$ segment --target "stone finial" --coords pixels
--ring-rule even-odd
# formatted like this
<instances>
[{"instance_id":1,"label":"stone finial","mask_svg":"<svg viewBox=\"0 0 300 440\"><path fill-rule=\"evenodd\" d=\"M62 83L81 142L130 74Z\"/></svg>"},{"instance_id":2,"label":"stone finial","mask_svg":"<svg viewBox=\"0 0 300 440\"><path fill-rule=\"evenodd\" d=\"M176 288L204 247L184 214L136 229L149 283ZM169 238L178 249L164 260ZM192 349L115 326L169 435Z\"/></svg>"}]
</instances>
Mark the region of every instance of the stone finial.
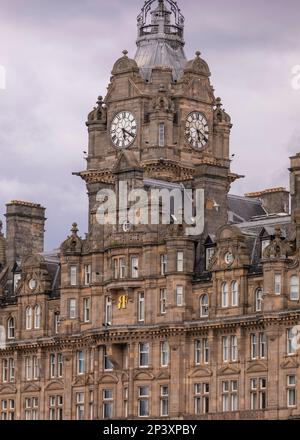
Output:
<instances>
[{"instance_id":1,"label":"stone finial","mask_svg":"<svg viewBox=\"0 0 300 440\"><path fill-rule=\"evenodd\" d=\"M220 97L217 97L215 103L216 106L219 110L222 106L222 101Z\"/></svg>"},{"instance_id":2,"label":"stone finial","mask_svg":"<svg viewBox=\"0 0 300 440\"><path fill-rule=\"evenodd\" d=\"M199 58L200 58L201 54L201 53L199 50L195 52L196 57Z\"/></svg>"},{"instance_id":3,"label":"stone finial","mask_svg":"<svg viewBox=\"0 0 300 440\"><path fill-rule=\"evenodd\" d=\"M125 58L126 56L127 58L128 52L128 51L126 49L122 51L122 52Z\"/></svg>"},{"instance_id":4,"label":"stone finial","mask_svg":"<svg viewBox=\"0 0 300 440\"><path fill-rule=\"evenodd\" d=\"M97 105L100 107L104 106L103 105L103 97L101 96L99 96L97 101Z\"/></svg>"},{"instance_id":5,"label":"stone finial","mask_svg":"<svg viewBox=\"0 0 300 440\"><path fill-rule=\"evenodd\" d=\"M77 223L73 223L72 226L71 233L72 231L72 236L77 237L77 234L79 230L78 227Z\"/></svg>"},{"instance_id":6,"label":"stone finial","mask_svg":"<svg viewBox=\"0 0 300 440\"><path fill-rule=\"evenodd\" d=\"M274 234L276 238L281 238L281 230L280 226L276 225L278 226L275 226L274 231L275 229L275 233Z\"/></svg>"}]
</instances>

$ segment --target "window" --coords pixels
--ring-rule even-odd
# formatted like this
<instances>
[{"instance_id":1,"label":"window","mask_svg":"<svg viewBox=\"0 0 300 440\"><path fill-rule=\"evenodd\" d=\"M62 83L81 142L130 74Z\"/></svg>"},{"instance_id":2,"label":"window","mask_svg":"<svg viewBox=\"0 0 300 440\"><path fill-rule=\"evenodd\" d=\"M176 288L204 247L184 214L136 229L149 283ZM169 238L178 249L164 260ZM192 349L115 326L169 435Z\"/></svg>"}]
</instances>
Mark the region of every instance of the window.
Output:
<instances>
[{"instance_id":1,"label":"window","mask_svg":"<svg viewBox=\"0 0 300 440\"><path fill-rule=\"evenodd\" d=\"M57 376L59 377L63 377L63 354L59 353L57 355Z\"/></svg>"},{"instance_id":2,"label":"window","mask_svg":"<svg viewBox=\"0 0 300 440\"><path fill-rule=\"evenodd\" d=\"M60 319L60 315L57 311L54 315L54 330L55 334L58 334L59 332Z\"/></svg>"},{"instance_id":3,"label":"window","mask_svg":"<svg viewBox=\"0 0 300 440\"><path fill-rule=\"evenodd\" d=\"M26 357L25 360L25 376L27 381L33 380L32 379L32 367L33 369L32 361L32 357Z\"/></svg>"},{"instance_id":4,"label":"window","mask_svg":"<svg viewBox=\"0 0 300 440\"><path fill-rule=\"evenodd\" d=\"M176 304L178 307L182 307L184 302L183 295L183 286L180 285L176 287Z\"/></svg>"},{"instance_id":5,"label":"window","mask_svg":"<svg viewBox=\"0 0 300 440\"><path fill-rule=\"evenodd\" d=\"M84 393L82 392L78 393L76 393L76 419L79 420L84 420Z\"/></svg>"},{"instance_id":6,"label":"window","mask_svg":"<svg viewBox=\"0 0 300 440\"><path fill-rule=\"evenodd\" d=\"M19 283L21 279L21 273L14 273L13 280L13 285L14 293L15 293Z\"/></svg>"},{"instance_id":7,"label":"window","mask_svg":"<svg viewBox=\"0 0 300 440\"><path fill-rule=\"evenodd\" d=\"M255 291L255 311L260 312L262 311L262 302L263 292L261 288L260 288Z\"/></svg>"},{"instance_id":8,"label":"window","mask_svg":"<svg viewBox=\"0 0 300 440\"><path fill-rule=\"evenodd\" d=\"M14 339L15 337L15 319L14 317L10 317L8 320L7 325L8 333L8 339Z\"/></svg>"},{"instance_id":9,"label":"window","mask_svg":"<svg viewBox=\"0 0 300 440\"><path fill-rule=\"evenodd\" d=\"M3 359L2 362L2 382L8 382L8 359Z\"/></svg>"},{"instance_id":10,"label":"window","mask_svg":"<svg viewBox=\"0 0 300 440\"><path fill-rule=\"evenodd\" d=\"M112 301L111 297L107 296L105 298L105 325L111 325L112 323Z\"/></svg>"},{"instance_id":11,"label":"window","mask_svg":"<svg viewBox=\"0 0 300 440\"><path fill-rule=\"evenodd\" d=\"M164 147L165 145L165 124L163 123L159 123L159 147Z\"/></svg>"},{"instance_id":12,"label":"window","mask_svg":"<svg viewBox=\"0 0 300 440\"><path fill-rule=\"evenodd\" d=\"M40 305L36 305L34 309L34 328L36 329L40 329L41 325L41 309Z\"/></svg>"},{"instance_id":13,"label":"window","mask_svg":"<svg viewBox=\"0 0 300 440\"><path fill-rule=\"evenodd\" d=\"M238 299L238 283L235 281L233 281L231 285L231 304L233 307L237 307L238 305L239 300Z\"/></svg>"},{"instance_id":14,"label":"window","mask_svg":"<svg viewBox=\"0 0 300 440\"><path fill-rule=\"evenodd\" d=\"M13 358L2 359L2 382L5 383L10 382L14 382L15 378L15 362Z\"/></svg>"},{"instance_id":15,"label":"window","mask_svg":"<svg viewBox=\"0 0 300 440\"><path fill-rule=\"evenodd\" d=\"M35 356L33 356L33 378L34 380L38 380L39 378L39 365L38 358Z\"/></svg>"},{"instance_id":16,"label":"window","mask_svg":"<svg viewBox=\"0 0 300 440\"><path fill-rule=\"evenodd\" d=\"M252 334L250 335L251 353L251 359L254 360L258 358L259 358L263 359L267 357L267 341L265 333L262 332L257 334Z\"/></svg>"},{"instance_id":17,"label":"window","mask_svg":"<svg viewBox=\"0 0 300 440\"><path fill-rule=\"evenodd\" d=\"M251 334L250 339L251 337L251 358L252 360L256 359L258 354L257 351L257 338L256 334Z\"/></svg>"},{"instance_id":18,"label":"window","mask_svg":"<svg viewBox=\"0 0 300 440\"><path fill-rule=\"evenodd\" d=\"M166 254L162 254L160 257L161 265L161 275L164 276L166 275L167 271L167 256Z\"/></svg>"},{"instance_id":19,"label":"window","mask_svg":"<svg viewBox=\"0 0 300 440\"><path fill-rule=\"evenodd\" d=\"M291 375L287 376L287 406L290 407L295 407L296 405L296 376L294 375Z\"/></svg>"},{"instance_id":20,"label":"window","mask_svg":"<svg viewBox=\"0 0 300 440\"><path fill-rule=\"evenodd\" d=\"M50 377L52 378L56 377L56 355L54 354L50 354Z\"/></svg>"},{"instance_id":21,"label":"window","mask_svg":"<svg viewBox=\"0 0 300 440\"><path fill-rule=\"evenodd\" d=\"M167 417L169 414L169 390L168 386L161 386L160 389L160 416L163 417Z\"/></svg>"},{"instance_id":22,"label":"window","mask_svg":"<svg viewBox=\"0 0 300 440\"><path fill-rule=\"evenodd\" d=\"M222 292L222 308L227 308L228 306L228 286L226 282L222 283L222 288L221 286Z\"/></svg>"},{"instance_id":23,"label":"window","mask_svg":"<svg viewBox=\"0 0 300 440\"><path fill-rule=\"evenodd\" d=\"M251 410L262 410L266 409L266 392L267 382L266 378L253 378L251 379L250 380L250 406Z\"/></svg>"},{"instance_id":24,"label":"window","mask_svg":"<svg viewBox=\"0 0 300 440\"><path fill-rule=\"evenodd\" d=\"M63 396L59 395L55 395L53 396L49 396L49 420L63 420Z\"/></svg>"},{"instance_id":25,"label":"window","mask_svg":"<svg viewBox=\"0 0 300 440\"><path fill-rule=\"evenodd\" d=\"M222 339L222 344L223 362L236 362L238 359L238 345L237 336L233 335L229 336L224 336Z\"/></svg>"},{"instance_id":26,"label":"window","mask_svg":"<svg viewBox=\"0 0 300 440\"><path fill-rule=\"evenodd\" d=\"M107 349L105 346L103 350L104 362L104 370L107 371L112 371L113 369L113 365L109 358L109 357L107 353Z\"/></svg>"},{"instance_id":27,"label":"window","mask_svg":"<svg viewBox=\"0 0 300 440\"><path fill-rule=\"evenodd\" d=\"M231 345L231 360L232 362L236 362L238 359L238 347L237 336L233 335L230 339Z\"/></svg>"},{"instance_id":28,"label":"window","mask_svg":"<svg viewBox=\"0 0 300 440\"><path fill-rule=\"evenodd\" d=\"M85 372L85 355L84 351L80 350L81 351L77 351L77 374L80 375L84 374Z\"/></svg>"},{"instance_id":29,"label":"window","mask_svg":"<svg viewBox=\"0 0 300 440\"><path fill-rule=\"evenodd\" d=\"M83 301L84 322L86 323L90 322L90 311L91 299L89 298L84 298Z\"/></svg>"},{"instance_id":30,"label":"window","mask_svg":"<svg viewBox=\"0 0 300 440\"><path fill-rule=\"evenodd\" d=\"M125 258L121 257L119 258L114 258L113 260L114 274L114 278L116 279L121 278L119 279L124 279L126 276L126 265Z\"/></svg>"},{"instance_id":31,"label":"window","mask_svg":"<svg viewBox=\"0 0 300 440\"><path fill-rule=\"evenodd\" d=\"M32 309L29 305L27 308L26 306L25 316L26 314L26 330L31 330L32 328Z\"/></svg>"},{"instance_id":32,"label":"window","mask_svg":"<svg viewBox=\"0 0 300 440\"><path fill-rule=\"evenodd\" d=\"M145 320L145 295L143 292L138 294L138 321L140 322L144 322Z\"/></svg>"},{"instance_id":33,"label":"window","mask_svg":"<svg viewBox=\"0 0 300 440\"><path fill-rule=\"evenodd\" d=\"M92 420L94 419L94 395L93 391L89 391L89 419Z\"/></svg>"},{"instance_id":34,"label":"window","mask_svg":"<svg viewBox=\"0 0 300 440\"><path fill-rule=\"evenodd\" d=\"M209 313L209 299L207 294L200 296L200 317L208 317Z\"/></svg>"},{"instance_id":35,"label":"window","mask_svg":"<svg viewBox=\"0 0 300 440\"><path fill-rule=\"evenodd\" d=\"M39 401L37 397L33 397L31 398L25 398L25 420L38 420L38 415Z\"/></svg>"},{"instance_id":36,"label":"window","mask_svg":"<svg viewBox=\"0 0 300 440\"><path fill-rule=\"evenodd\" d=\"M52 378L59 377L63 377L63 357L62 353L51 353L50 356L50 377Z\"/></svg>"},{"instance_id":37,"label":"window","mask_svg":"<svg viewBox=\"0 0 300 440\"><path fill-rule=\"evenodd\" d=\"M165 289L160 289L160 313L163 314L161 315L166 314L166 310L167 296L167 290Z\"/></svg>"},{"instance_id":38,"label":"window","mask_svg":"<svg viewBox=\"0 0 300 440\"><path fill-rule=\"evenodd\" d=\"M274 292L276 295L280 295L281 293L281 283L282 279L281 274L275 274L274 281Z\"/></svg>"},{"instance_id":39,"label":"window","mask_svg":"<svg viewBox=\"0 0 300 440\"><path fill-rule=\"evenodd\" d=\"M228 362L229 360L229 338L230 337L226 336L222 338L222 344L223 358L223 362Z\"/></svg>"},{"instance_id":40,"label":"window","mask_svg":"<svg viewBox=\"0 0 300 440\"><path fill-rule=\"evenodd\" d=\"M69 299L69 319L76 319L77 309L76 311L77 307L76 299Z\"/></svg>"},{"instance_id":41,"label":"window","mask_svg":"<svg viewBox=\"0 0 300 440\"><path fill-rule=\"evenodd\" d=\"M299 299L299 277L297 276L292 276L290 279L290 299L293 301L298 301Z\"/></svg>"},{"instance_id":42,"label":"window","mask_svg":"<svg viewBox=\"0 0 300 440\"><path fill-rule=\"evenodd\" d=\"M89 263L89 265L85 265L84 268L84 282L85 286L89 286L91 283L91 277L92 273L91 266Z\"/></svg>"},{"instance_id":43,"label":"window","mask_svg":"<svg viewBox=\"0 0 300 440\"><path fill-rule=\"evenodd\" d=\"M204 339L197 340L194 342L195 362L196 365L204 364L208 364L209 362L209 343L208 338L202 338Z\"/></svg>"},{"instance_id":44,"label":"window","mask_svg":"<svg viewBox=\"0 0 300 440\"><path fill-rule=\"evenodd\" d=\"M110 389L107 389L103 390L103 418L106 419L111 419L113 416L113 391Z\"/></svg>"},{"instance_id":45,"label":"window","mask_svg":"<svg viewBox=\"0 0 300 440\"><path fill-rule=\"evenodd\" d=\"M161 343L161 366L164 367L168 366L169 364L169 343L166 341L165 341Z\"/></svg>"},{"instance_id":46,"label":"window","mask_svg":"<svg viewBox=\"0 0 300 440\"><path fill-rule=\"evenodd\" d=\"M148 367L149 363L149 343L140 343L139 346L139 366L142 367Z\"/></svg>"},{"instance_id":47,"label":"window","mask_svg":"<svg viewBox=\"0 0 300 440\"><path fill-rule=\"evenodd\" d=\"M210 413L209 412L209 399L210 385L207 383L201 383L199 384L194 384L194 409L195 415L206 414Z\"/></svg>"},{"instance_id":48,"label":"window","mask_svg":"<svg viewBox=\"0 0 300 440\"><path fill-rule=\"evenodd\" d=\"M128 387L125 387L124 390L123 398L124 414L125 419L129 418L128 417L128 402L129 396L128 391Z\"/></svg>"},{"instance_id":49,"label":"window","mask_svg":"<svg viewBox=\"0 0 300 440\"><path fill-rule=\"evenodd\" d=\"M266 337L265 333L259 333L259 354L261 359L262 359L266 358L267 352L266 353L267 344Z\"/></svg>"},{"instance_id":50,"label":"window","mask_svg":"<svg viewBox=\"0 0 300 440\"><path fill-rule=\"evenodd\" d=\"M227 412L231 411L232 412L238 411L238 382L234 380L230 381L226 381L222 382L222 408L223 412Z\"/></svg>"},{"instance_id":51,"label":"window","mask_svg":"<svg viewBox=\"0 0 300 440\"><path fill-rule=\"evenodd\" d=\"M264 257L264 252L266 248L270 245L271 241L268 239L264 240L262 240L261 245L261 253L263 259Z\"/></svg>"},{"instance_id":52,"label":"window","mask_svg":"<svg viewBox=\"0 0 300 440\"><path fill-rule=\"evenodd\" d=\"M215 247L211 247L206 249L206 271L208 271L210 267L211 262L215 252Z\"/></svg>"},{"instance_id":53,"label":"window","mask_svg":"<svg viewBox=\"0 0 300 440\"><path fill-rule=\"evenodd\" d=\"M293 341L295 336L292 328L291 328L287 330L287 355L293 355L297 352L296 351Z\"/></svg>"},{"instance_id":54,"label":"window","mask_svg":"<svg viewBox=\"0 0 300 440\"><path fill-rule=\"evenodd\" d=\"M184 253L182 251L178 251L177 254L177 272L183 272L184 268Z\"/></svg>"},{"instance_id":55,"label":"window","mask_svg":"<svg viewBox=\"0 0 300 440\"><path fill-rule=\"evenodd\" d=\"M124 258L120 258L119 262L120 272L120 279L124 279L126 275L126 265L125 260Z\"/></svg>"},{"instance_id":56,"label":"window","mask_svg":"<svg viewBox=\"0 0 300 440\"><path fill-rule=\"evenodd\" d=\"M143 386L138 388L138 416L141 417L149 417L149 387L147 386Z\"/></svg>"},{"instance_id":57,"label":"window","mask_svg":"<svg viewBox=\"0 0 300 440\"><path fill-rule=\"evenodd\" d=\"M4 421L5 420L14 420L15 418L15 401L11 399L7 399L9 400L1 400L1 405L0 409L1 411L0 416L0 420Z\"/></svg>"},{"instance_id":58,"label":"window","mask_svg":"<svg viewBox=\"0 0 300 440\"><path fill-rule=\"evenodd\" d=\"M138 257L131 257L131 277L135 279L139 277L139 261Z\"/></svg>"},{"instance_id":59,"label":"window","mask_svg":"<svg viewBox=\"0 0 300 440\"><path fill-rule=\"evenodd\" d=\"M71 266L70 269L70 282L71 286L76 286L77 284L77 266Z\"/></svg>"}]
</instances>

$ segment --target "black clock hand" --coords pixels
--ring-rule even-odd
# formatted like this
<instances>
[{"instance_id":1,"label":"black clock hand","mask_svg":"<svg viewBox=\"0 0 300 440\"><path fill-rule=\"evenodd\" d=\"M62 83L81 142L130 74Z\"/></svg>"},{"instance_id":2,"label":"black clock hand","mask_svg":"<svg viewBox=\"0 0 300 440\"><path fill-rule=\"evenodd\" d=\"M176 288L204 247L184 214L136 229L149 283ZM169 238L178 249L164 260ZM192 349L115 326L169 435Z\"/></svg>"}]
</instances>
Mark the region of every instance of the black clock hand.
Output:
<instances>
[{"instance_id":1,"label":"black clock hand","mask_svg":"<svg viewBox=\"0 0 300 440\"><path fill-rule=\"evenodd\" d=\"M132 137L134 137L134 135L125 129L123 129L123 132L127 134Z\"/></svg>"}]
</instances>

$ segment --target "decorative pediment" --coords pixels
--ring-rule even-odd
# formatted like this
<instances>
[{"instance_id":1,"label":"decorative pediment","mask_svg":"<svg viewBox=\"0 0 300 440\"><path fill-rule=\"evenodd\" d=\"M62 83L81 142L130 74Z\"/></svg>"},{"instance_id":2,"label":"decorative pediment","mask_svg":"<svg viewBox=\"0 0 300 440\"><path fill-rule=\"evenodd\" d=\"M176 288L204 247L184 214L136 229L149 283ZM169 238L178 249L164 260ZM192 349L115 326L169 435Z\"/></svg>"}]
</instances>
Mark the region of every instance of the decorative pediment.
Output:
<instances>
[{"instance_id":1,"label":"decorative pediment","mask_svg":"<svg viewBox=\"0 0 300 440\"><path fill-rule=\"evenodd\" d=\"M119 381L117 376L113 374L104 374L99 378L99 382L100 384L105 383L118 383L118 381Z\"/></svg>"},{"instance_id":2,"label":"decorative pediment","mask_svg":"<svg viewBox=\"0 0 300 440\"><path fill-rule=\"evenodd\" d=\"M194 370L190 373L189 372L189 376L190 378L205 377L209 377L213 374L211 370L207 368L202 367Z\"/></svg>"},{"instance_id":3,"label":"decorative pediment","mask_svg":"<svg viewBox=\"0 0 300 440\"><path fill-rule=\"evenodd\" d=\"M32 383L30 384L28 384L23 387L22 392L37 392L41 391L41 387L36 384Z\"/></svg>"},{"instance_id":4,"label":"decorative pediment","mask_svg":"<svg viewBox=\"0 0 300 440\"><path fill-rule=\"evenodd\" d=\"M281 229L279 226L275 226L274 238L271 242L266 248L263 253L263 258L264 260L268 260L276 258L286 258L293 253L293 244L287 240L283 238Z\"/></svg>"},{"instance_id":5,"label":"decorative pediment","mask_svg":"<svg viewBox=\"0 0 300 440\"><path fill-rule=\"evenodd\" d=\"M144 371L139 371L135 374L134 379L134 380L138 380L142 381L151 380L155 379L155 376L151 373Z\"/></svg>"},{"instance_id":6,"label":"decorative pediment","mask_svg":"<svg viewBox=\"0 0 300 440\"><path fill-rule=\"evenodd\" d=\"M170 378L170 374L168 370L164 370L160 371L156 377L156 380L169 380Z\"/></svg>"},{"instance_id":7,"label":"decorative pediment","mask_svg":"<svg viewBox=\"0 0 300 440\"><path fill-rule=\"evenodd\" d=\"M228 365L223 367L218 370L218 375L229 375L238 374L240 373L240 369L232 365Z\"/></svg>"},{"instance_id":8,"label":"decorative pediment","mask_svg":"<svg viewBox=\"0 0 300 440\"><path fill-rule=\"evenodd\" d=\"M12 385L7 384L0 387L0 393L1 395L8 394L16 394L17 392L17 391L16 387Z\"/></svg>"},{"instance_id":9,"label":"decorative pediment","mask_svg":"<svg viewBox=\"0 0 300 440\"><path fill-rule=\"evenodd\" d=\"M104 103L103 101L103 97L99 96L98 98L97 105L90 113L88 116L88 120L87 124L88 126L95 122L106 125L107 119L107 108Z\"/></svg>"},{"instance_id":10,"label":"decorative pediment","mask_svg":"<svg viewBox=\"0 0 300 440\"><path fill-rule=\"evenodd\" d=\"M299 367L299 363L297 361L294 357L290 357L286 359L280 365L282 369L298 368Z\"/></svg>"},{"instance_id":11,"label":"decorative pediment","mask_svg":"<svg viewBox=\"0 0 300 440\"><path fill-rule=\"evenodd\" d=\"M65 241L61 246L61 251L66 254L68 253L72 254L81 253L82 249L82 240L78 235L78 230L77 223L73 223L71 231L72 234Z\"/></svg>"},{"instance_id":12,"label":"decorative pediment","mask_svg":"<svg viewBox=\"0 0 300 440\"><path fill-rule=\"evenodd\" d=\"M64 383L61 381L52 381L54 382L50 382L45 388L46 391L56 390L60 390L64 389Z\"/></svg>"},{"instance_id":13,"label":"decorative pediment","mask_svg":"<svg viewBox=\"0 0 300 440\"><path fill-rule=\"evenodd\" d=\"M204 60L199 56L201 56L201 52L197 51L196 53L196 57L188 62L184 70L184 73L192 73L202 75L206 77L210 77L211 73L208 65L205 60Z\"/></svg>"},{"instance_id":14,"label":"decorative pediment","mask_svg":"<svg viewBox=\"0 0 300 440\"><path fill-rule=\"evenodd\" d=\"M248 372L246 373L254 373L267 372L268 370L267 366L264 362L260 361L258 361L251 363L251 364L246 371Z\"/></svg>"}]
</instances>

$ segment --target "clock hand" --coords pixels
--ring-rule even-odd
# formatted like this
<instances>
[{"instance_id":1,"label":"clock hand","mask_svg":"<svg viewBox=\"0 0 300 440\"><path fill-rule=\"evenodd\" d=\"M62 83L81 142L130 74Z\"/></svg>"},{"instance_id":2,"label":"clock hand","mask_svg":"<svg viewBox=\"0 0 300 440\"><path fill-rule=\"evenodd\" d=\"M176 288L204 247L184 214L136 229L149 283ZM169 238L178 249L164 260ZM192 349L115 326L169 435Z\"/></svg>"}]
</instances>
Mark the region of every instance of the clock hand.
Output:
<instances>
[{"instance_id":1,"label":"clock hand","mask_svg":"<svg viewBox=\"0 0 300 440\"><path fill-rule=\"evenodd\" d=\"M132 133L131 133L125 129L123 129L123 132L127 134L132 137L134 137Z\"/></svg>"}]
</instances>

